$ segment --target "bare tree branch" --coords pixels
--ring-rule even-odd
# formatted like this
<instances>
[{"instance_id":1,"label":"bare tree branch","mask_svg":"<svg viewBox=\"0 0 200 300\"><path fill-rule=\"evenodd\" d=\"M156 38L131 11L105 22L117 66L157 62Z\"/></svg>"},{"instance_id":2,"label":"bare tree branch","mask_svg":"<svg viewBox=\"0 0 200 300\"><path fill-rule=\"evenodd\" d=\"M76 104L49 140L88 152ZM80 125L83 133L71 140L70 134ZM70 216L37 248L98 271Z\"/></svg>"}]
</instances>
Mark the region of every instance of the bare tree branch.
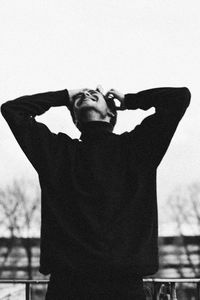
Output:
<instances>
[{"instance_id":1,"label":"bare tree branch","mask_svg":"<svg viewBox=\"0 0 200 300\"><path fill-rule=\"evenodd\" d=\"M27 183L26 181L21 179L22 180L15 180L9 185L5 188L0 190L0 205L1 227L4 228L6 233L12 240L16 238L20 239L20 238L25 237L27 238L27 243L25 239L21 239L22 246L23 246L26 251L29 264L28 265L28 277L31 278L32 253L31 244L29 241L32 236L37 232L39 237L40 231L40 205L39 184L38 186L32 182ZM4 263L5 263L12 249L8 247L7 252L4 258ZM11 242L10 247L14 246Z\"/></svg>"}]
</instances>

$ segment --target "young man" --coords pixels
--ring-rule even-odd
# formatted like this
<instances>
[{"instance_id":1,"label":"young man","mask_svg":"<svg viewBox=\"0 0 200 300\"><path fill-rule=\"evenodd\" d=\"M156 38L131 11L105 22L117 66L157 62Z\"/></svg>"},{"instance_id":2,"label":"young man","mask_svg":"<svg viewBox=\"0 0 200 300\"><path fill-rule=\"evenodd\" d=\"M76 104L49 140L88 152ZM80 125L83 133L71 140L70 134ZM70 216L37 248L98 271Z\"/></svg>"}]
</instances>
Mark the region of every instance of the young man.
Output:
<instances>
[{"instance_id":1,"label":"young man","mask_svg":"<svg viewBox=\"0 0 200 300\"><path fill-rule=\"evenodd\" d=\"M2 104L2 112L20 146L38 173L42 196L41 254L40 263L40 272L44 274L51 274L46 300L82 299L89 300L145 299L142 287L142 277L156 272L158 267L157 238L157 228L156 170L164 155L180 120L189 104L191 95L187 88L157 88L124 95L112 89L105 95L99 86L96 90L84 89L70 91L65 89L60 91L44 93L22 97ZM80 139L73 139L63 133L54 134L43 124L36 121L35 116L41 115L51 107L67 106L71 113L74 122L81 132ZM141 109L146 110L155 106L155 113L145 118L141 124L131 131L118 135L112 132L116 121L117 109ZM120 107L116 108L112 96L120 101Z\"/></svg>"}]
</instances>

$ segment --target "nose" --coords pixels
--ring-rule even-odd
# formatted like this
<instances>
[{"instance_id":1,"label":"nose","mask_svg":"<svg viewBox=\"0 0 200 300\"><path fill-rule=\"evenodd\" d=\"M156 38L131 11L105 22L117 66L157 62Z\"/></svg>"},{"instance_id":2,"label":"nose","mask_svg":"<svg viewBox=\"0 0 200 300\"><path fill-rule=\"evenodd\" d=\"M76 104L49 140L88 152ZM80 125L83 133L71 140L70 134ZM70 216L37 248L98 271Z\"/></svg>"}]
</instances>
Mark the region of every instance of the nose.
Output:
<instances>
[{"instance_id":1,"label":"nose","mask_svg":"<svg viewBox=\"0 0 200 300\"><path fill-rule=\"evenodd\" d=\"M84 91L84 95L87 96L91 96L90 92L88 91Z\"/></svg>"}]
</instances>

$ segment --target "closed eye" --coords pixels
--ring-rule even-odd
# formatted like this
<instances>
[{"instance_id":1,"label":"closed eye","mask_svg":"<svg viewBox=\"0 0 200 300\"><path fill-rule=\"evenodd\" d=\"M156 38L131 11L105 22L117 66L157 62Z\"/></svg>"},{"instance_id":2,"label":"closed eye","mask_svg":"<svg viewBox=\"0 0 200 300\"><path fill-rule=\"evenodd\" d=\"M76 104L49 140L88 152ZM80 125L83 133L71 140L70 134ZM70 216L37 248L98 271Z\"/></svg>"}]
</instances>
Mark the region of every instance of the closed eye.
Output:
<instances>
[{"instance_id":1,"label":"closed eye","mask_svg":"<svg viewBox=\"0 0 200 300\"><path fill-rule=\"evenodd\" d=\"M80 97L83 93L79 93L75 95L74 98L76 98Z\"/></svg>"},{"instance_id":2,"label":"closed eye","mask_svg":"<svg viewBox=\"0 0 200 300\"><path fill-rule=\"evenodd\" d=\"M79 93L73 96L73 102L80 98L83 94L84 93Z\"/></svg>"}]
</instances>

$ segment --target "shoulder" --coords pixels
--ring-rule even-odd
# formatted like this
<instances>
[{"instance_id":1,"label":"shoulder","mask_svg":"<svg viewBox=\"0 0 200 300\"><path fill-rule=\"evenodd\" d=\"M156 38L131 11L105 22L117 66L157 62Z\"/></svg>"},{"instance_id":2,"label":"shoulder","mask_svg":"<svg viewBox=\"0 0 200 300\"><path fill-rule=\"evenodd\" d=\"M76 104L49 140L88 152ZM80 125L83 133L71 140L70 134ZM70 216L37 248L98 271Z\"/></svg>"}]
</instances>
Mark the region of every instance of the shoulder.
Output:
<instances>
[{"instance_id":1,"label":"shoulder","mask_svg":"<svg viewBox=\"0 0 200 300\"><path fill-rule=\"evenodd\" d=\"M125 141L132 139L137 136L139 131L140 131L140 127L138 124L134 129L130 131L126 131L119 135L120 139L123 140L127 140Z\"/></svg>"},{"instance_id":2,"label":"shoulder","mask_svg":"<svg viewBox=\"0 0 200 300\"><path fill-rule=\"evenodd\" d=\"M61 145L73 144L75 142L79 140L75 139L72 138L68 135L62 132L59 132L57 135L57 143Z\"/></svg>"},{"instance_id":3,"label":"shoulder","mask_svg":"<svg viewBox=\"0 0 200 300\"><path fill-rule=\"evenodd\" d=\"M116 135L115 139L119 142L117 143L120 144L123 149L124 147L124 151L127 146L129 149L131 145L131 149L133 145L136 145L137 138L138 132L137 134L137 129L135 129L131 131L126 131L120 134Z\"/></svg>"}]
</instances>

